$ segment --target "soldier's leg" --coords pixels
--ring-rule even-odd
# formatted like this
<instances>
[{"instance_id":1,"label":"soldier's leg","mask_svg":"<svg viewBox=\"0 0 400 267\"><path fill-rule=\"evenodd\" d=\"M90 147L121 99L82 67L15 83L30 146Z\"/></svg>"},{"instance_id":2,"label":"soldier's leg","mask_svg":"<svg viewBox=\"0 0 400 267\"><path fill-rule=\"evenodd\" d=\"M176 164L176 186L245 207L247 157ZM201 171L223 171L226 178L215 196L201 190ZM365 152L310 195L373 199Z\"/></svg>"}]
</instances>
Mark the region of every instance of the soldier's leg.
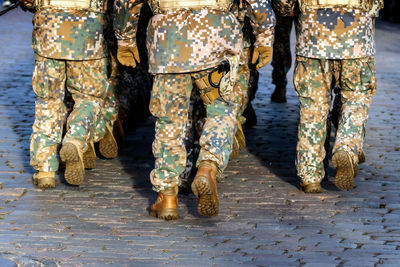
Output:
<instances>
[{"instance_id":1,"label":"soldier's leg","mask_svg":"<svg viewBox=\"0 0 400 267\"><path fill-rule=\"evenodd\" d=\"M232 150L233 137L237 126L237 117L239 97L233 89L229 94L224 88L219 88L220 96L217 98L212 98L205 96L216 89L199 86L200 91L203 100L206 106L207 115L200 141L201 149L197 163L198 169L195 179L192 184L192 190L199 199L198 206L199 213L205 216L210 216L217 215L219 210L219 203L216 182L217 178L226 167ZM206 78L210 71L205 71L194 74L194 78L197 85L205 76Z\"/></svg>"},{"instance_id":2,"label":"soldier's leg","mask_svg":"<svg viewBox=\"0 0 400 267\"><path fill-rule=\"evenodd\" d=\"M292 58L291 60L290 41L290 34L292 27L293 21L293 17L285 17L277 15L276 17L275 36L273 47L273 56L271 64L273 68L272 75L272 83L275 84L275 89L271 96L271 101L279 103L286 102L286 92L287 80L286 76L291 66Z\"/></svg>"},{"instance_id":3,"label":"soldier's leg","mask_svg":"<svg viewBox=\"0 0 400 267\"><path fill-rule=\"evenodd\" d=\"M118 147L117 142L113 134L113 126L115 121L118 114L116 97L115 93L116 89L116 81L111 77L109 81L109 89L104 99L104 103L99 115L97 121L93 138L89 141L88 148L83 155L84 165L86 169L91 169L96 167L96 154L95 150L94 143L99 142L99 150L102 156L106 158L113 158L117 157L118 153Z\"/></svg>"},{"instance_id":4,"label":"soldier's leg","mask_svg":"<svg viewBox=\"0 0 400 267\"><path fill-rule=\"evenodd\" d=\"M239 121L243 124L245 123L246 119L247 118L243 117L243 113L247 106L249 102L249 88L250 74L250 70L248 65L247 62L244 64L239 66L238 75L238 80L234 87L234 89L239 97L239 101L238 106L239 104L238 117ZM250 55L249 48L245 48L244 50L245 58L249 61L250 59Z\"/></svg>"},{"instance_id":5,"label":"soldier's leg","mask_svg":"<svg viewBox=\"0 0 400 267\"><path fill-rule=\"evenodd\" d=\"M243 113L243 115L246 119L245 127L251 127L256 125L257 123L257 119L255 111L252 105L252 102L255 98L256 93L258 89L259 72L258 71L255 67L256 66L251 66L249 69L249 75L248 96L248 101L247 106Z\"/></svg>"},{"instance_id":6,"label":"soldier's leg","mask_svg":"<svg viewBox=\"0 0 400 267\"><path fill-rule=\"evenodd\" d=\"M99 150L102 156L106 158L113 158L117 157L118 153L118 145L113 133L114 122L117 120L118 114L118 107L116 94L118 85L118 76L119 74L116 59L112 56L110 60L111 68L111 75L109 79L109 88L106 95L104 99L104 105L102 109L98 119L94 136L94 142L99 142Z\"/></svg>"},{"instance_id":7,"label":"soldier's leg","mask_svg":"<svg viewBox=\"0 0 400 267\"><path fill-rule=\"evenodd\" d=\"M324 176L325 171L323 163L326 153L324 148L324 144L326 137L326 122L329 111L331 100L331 79L332 81L331 62L328 60L322 60L300 57L296 57L296 65L294 73L294 86L299 98L300 106L300 121L298 129L298 137L296 166L298 174L301 180L301 186L304 191L308 193L312 193L321 192L320 183Z\"/></svg>"},{"instance_id":8,"label":"soldier's leg","mask_svg":"<svg viewBox=\"0 0 400 267\"><path fill-rule=\"evenodd\" d=\"M34 167L37 172L34 176L34 183L41 188L46 188L55 187L55 183L54 179L55 173L58 169L57 148L61 142L63 126L65 107L63 102L65 86L65 62L60 60L47 59L36 55L35 60L35 66L32 79L32 86L36 95L35 106L35 120L32 127L33 131L31 136L30 151L30 165Z\"/></svg>"},{"instance_id":9,"label":"soldier's leg","mask_svg":"<svg viewBox=\"0 0 400 267\"><path fill-rule=\"evenodd\" d=\"M60 154L61 159L66 162L65 178L68 183L75 185L79 185L83 182L84 176L83 154L87 149L89 143L93 137L98 117L103 106L104 98L109 88L109 78L107 66L108 62L106 58L103 59L86 61L67 61L67 88L71 93L75 102L73 110L68 118L67 126L68 130L63 140L63 145Z\"/></svg>"},{"instance_id":10,"label":"soldier's leg","mask_svg":"<svg viewBox=\"0 0 400 267\"><path fill-rule=\"evenodd\" d=\"M187 125L190 96L192 88L192 80L190 74L159 74L155 76L150 104L150 112L156 117L155 134L155 138L152 146L153 154L155 158L155 167L151 172L150 177L154 190L159 193L156 203L151 206L151 215L168 220L174 219L178 219L177 202L177 195L180 182L179 176L185 170L186 162L186 152L184 144L185 130L185 126Z\"/></svg>"},{"instance_id":11,"label":"soldier's leg","mask_svg":"<svg viewBox=\"0 0 400 267\"><path fill-rule=\"evenodd\" d=\"M357 172L360 152L363 150L363 143L365 135L365 125L368 117L369 109L373 97L376 91L376 77L374 57L349 60L341 60L341 71L338 75L339 83L341 90L342 109L340 114L339 123L335 144L333 150L333 163L337 170L335 181L335 185L341 189L350 189L354 187L353 180Z\"/></svg>"},{"instance_id":12,"label":"soldier's leg","mask_svg":"<svg viewBox=\"0 0 400 267\"><path fill-rule=\"evenodd\" d=\"M245 136L243 130L243 126L246 122L246 118L242 115L247 106L249 101L249 88L250 70L247 63L240 66L238 72L238 80L234 87L235 94L238 95L238 99L239 103L238 104L239 108L238 113L238 127L234 137L233 142L232 152L230 158L238 157L240 148L245 148L246 146ZM249 59L249 49L245 49L245 54L247 59Z\"/></svg>"},{"instance_id":13,"label":"soldier's leg","mask_svg":"<svg viewBox=\"0 0 400 267\"><path fill-rule=\"evenodd\" d=\"M201 124L205 117L205 113L203 104L199 94L197 90L192 90L188 112L188 120L185 127L185 132L184 143L187 154L186 167L184 172L180 176L181 182L180 189L183 189L183 191L191 191L190 187L191 183L192 173L196 170L195 163L198 157L199 150L198 146L199 136L202 135L197 133L196 125Z\"/></svg>"},{"instance_id":14,"label":"soldier's leg","mask_svg":"<svg viewBox=\"0 0 400 267\"><path fill-rule=\"evenodd\" d=\"M97 123L95 133L94 142L99 141L99 150L102 156L106 158L113 158L117 157L118 153L118 145L116 140L113 134L113 127L118 115L118 109L116 97L116 88L117 80L114 76L110 80L110 84L109 89L106 96L104 100L104 105L100 113L100 118Z\"/></svg>"}]
</instances>

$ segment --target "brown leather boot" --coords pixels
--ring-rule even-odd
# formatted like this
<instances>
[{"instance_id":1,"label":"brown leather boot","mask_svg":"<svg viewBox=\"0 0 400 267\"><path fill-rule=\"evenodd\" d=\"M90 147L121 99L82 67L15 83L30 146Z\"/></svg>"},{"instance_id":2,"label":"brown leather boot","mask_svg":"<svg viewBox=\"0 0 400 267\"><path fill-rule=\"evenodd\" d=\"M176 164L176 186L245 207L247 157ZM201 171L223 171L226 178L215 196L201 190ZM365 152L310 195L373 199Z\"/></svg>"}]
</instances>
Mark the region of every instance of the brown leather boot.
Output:
<instances>
[{"instance_id":1,"label":"brown leather boot","mask_svg":"<svg viewBox=\"0 0 400 267\"><path fill-rule=\"evenodd\" d=\"M80 185L83 183L85 171L85 168L83 160L83 154L78 143L72 142L66 142L62 147L59 154L61 159L66 165L65 170L64 177L67 182L72 185Z\"/></svg>"},{"instance_id":2,"label":"brown leather boot","mask_svg":"<svg viewBox=\"0 0 400 267\"><path fill-rule=\"evenodd\" d=\"M354 162L349 154L345 151L340 150L336 151L332 157L332 162L336 170L336 174L334 182L337 188L344 190L354 189L354 179L356 175L358 168L358 164Z\"/></svg>"},{"instance_id":3,"label":"brown leather boot","mask_svg":"<svg viewBox=\"0 0 400 267\"><path fill-rule=\"evenodd\" d=\"M178 197L177 199L178 191L178 186L158 192L158 197L156 201L151 207L151 216L152 216L167 220L171 220L178 219L178 212L177 207Z\"/></svg>"},{"instance_id":4,"label":"brown leather boot","mask_svg":"<svg viewBox=\"0 0 400 267\"><path fill-rule=\"evenodd\" d=\"M99 150L102 156L109 159L116 158L118 155L118 145L115 138L114 137L113 132L110 126L108 125L107 124L104 137L99 141Z\"/></svg>"},{"instance_id":5,"label":"brown leather boot","mask_svg":"<svg viewBox=\"0 0 400 267\"><path fill-rule=\"evenodd\" d=\"M313 183L311 183L305 184L301 182L300 184L300 188L306 193L322 193L322 188L319 182Z\"/></svg>"},{"instance_id":6,"label":"brown leather boot","mask_svg":"<svg viewBox=\"0 0 400 267\"><path fill-rule=\"evenodd\" d=\"M83 157L84 165L86 169L91 169L96 168L96 155L94 145L92 140L88 145L88 147L87 151L83 153Z\"/></svg>"},{"instance_id":7,"label":"brown leather boot","mask_svg":"<svg viewBox=\"0 0 400 267\"><path fill-rule=\"evenodd\" d=\"M207 160L201 162L193 182L191 186L193 192L198 198L198 211L201 215L206 216L213 216L218 214L219 210L219 202L217 188L216 183L216 179L218 171L217 163Z\"/></svg>"},{"instance_id":8,"label":"brown leather boot","mask_svg":"<svg viewBox=\"0 0 400 267\"><path fill-rule=\"evenodd\" d=\"M244 133L241 122L238 119L237 123L238 127L233 139L232 151L229 159L232 159L238 157L240 152L240 149L246 148L246 142Z\"/></svg>"},{"instance_id":9,"label":"brown leather boot","mask_svg":"<svg viewBox=\"0 0 400 267\"><path fill-rule=\"evenodd\" d=\"M365 155L363 151L360 151L358 155L359 160L358 164L361 164L365 162L366 160L366 159Z\"/></svg>"},{"instance_id":10,"label":"brown leather boot","mask_svg":"<svg viewBox=\"0 0 400 267\"><path fill-rule=\"evenodd\" d=\"M45 189L54 188L56 187L55 180L55 172L49 172L37 171L33 176L33 184L36 185L41 189Z\"/></svg>"}]
</instances>

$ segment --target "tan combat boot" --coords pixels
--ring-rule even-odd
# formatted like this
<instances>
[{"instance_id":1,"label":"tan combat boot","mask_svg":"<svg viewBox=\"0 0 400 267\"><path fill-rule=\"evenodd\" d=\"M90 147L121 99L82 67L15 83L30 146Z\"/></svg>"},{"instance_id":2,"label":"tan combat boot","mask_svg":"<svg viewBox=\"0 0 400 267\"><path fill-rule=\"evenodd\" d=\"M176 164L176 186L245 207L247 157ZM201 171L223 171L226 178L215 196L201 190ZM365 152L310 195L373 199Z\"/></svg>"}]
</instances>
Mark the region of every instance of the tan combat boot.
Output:
<instances>
[{"instance_id":1,"label":"tan combat boot","mask_svg":"<svg viewBox=\"0 0 400 267\"><path fill-rule=\"evenodd\" d=\"M360 151L358 155L359 160L358 164L361 164L365 162L366 160L366 159L365 155L363 151Z\"/></svg>"},{"instance_id":2,"label":"tan combat boot","mask_svg":"<svg viewBox=\"0 0 400 267\"><path fill-rule=\"evenodd\" d=\"M175 187L158 192L158 197L156 201L151 207L151 216L152 216L167 220L171 220L178 219L178 212L177 207L178 197L177 199L178 191L178 186L175 186Z\"/></svg>"},{"instance_id":3,"label":"tan combat boot","mask_svg":"<svg viewBox=\"0 0 400 267\"><path fill-rule=\"evenodd\" d=\"M87 151L83 154L83 158L84 166L86 169L91 169L96 168L96 155L93 141L92 141L88 144L88 148Z\"/></svg>"},{"instance_id":4,"label":"tan combat boot","mask_svg":"<svg viewBox=\"0 0 400 267\"><path fill-rule=\"evenodd\" d=\"M242 126L241 122L238 119L238 127L233 139L232 151L230 156L230 160L231 159L238 157L240 150L241 149L246 147L246 142L245 137Z\"/></svg>"},{"instance_id":5,"label":"tan combat boot","mask_svg":"<svg viewBox=\"0 0 400 267\"><path fill-rule=\"evenodd\" d=\"M322 192L322 188L319 182L314 183L310 183L306 184L301 182L300 184L300 188L306 193L320 193Z\"/></svg>"},{"instance_id":6,"label":"tan combat boot","mask_svg":"<svg viewBox=\"0 0 400 267\"><path fill-rule=\"evenodd\" d=\"M198 211L201 215L206 216L213 216L218 214L219 210L219 202L217 189L216 182L216 177L218 173L218 168L216 163L212 161L207 160L201 162L193 182L191 186L193 192L198 198Z\"/></svg>"},{"instance_id":7,"label":"tan combat boot","mask_svg":"<svg viewBox=\"0 0 400 267\"><path fill-rule=\"evenodd\" d=\"M113 132L110 125L106 125L105 135L104 136L99 142L99 150L102 156L109 159L116 158L118 155L118 145L113 135Z\"/></svg>"},{"instance_id":8,"label":"tan combat boot","mask_svg":"<svg viewBox=\"0 0 400 267\"><path fill-rule=\"evenodd\" d=\"M72 185L81 185L84 179L85 169L82 152L77 143L71 142L66 142L62 147L60 151L60 159L66 163L64 177L67 182Z\"/></svg>"},{"instance_id":9,"label":"tan combat boot","mask_svg":"<svg viewBox=\"0 0 400 267\"><path fill-rule=\"evenodd\" d=\"M344 190L354 189L354 178L358 169L358 164L354 162L348 153L344 151L338 150L340 151L336 151L332 157L332 162L336 170L336 174L334 182L337 188Z\"/></svg>"},{"instance_id":10,"label":"tan combat boot","mask_svg":"<svg viewBox=\"0 0 400 267\"><path fill-rule=\"evenodd\" d=\"M37 171L33 176L33 184L36 185L41 189L45 189L54 188L56 187L55 180L55 172L49 172Z\"/></svg>"}]
</instances>

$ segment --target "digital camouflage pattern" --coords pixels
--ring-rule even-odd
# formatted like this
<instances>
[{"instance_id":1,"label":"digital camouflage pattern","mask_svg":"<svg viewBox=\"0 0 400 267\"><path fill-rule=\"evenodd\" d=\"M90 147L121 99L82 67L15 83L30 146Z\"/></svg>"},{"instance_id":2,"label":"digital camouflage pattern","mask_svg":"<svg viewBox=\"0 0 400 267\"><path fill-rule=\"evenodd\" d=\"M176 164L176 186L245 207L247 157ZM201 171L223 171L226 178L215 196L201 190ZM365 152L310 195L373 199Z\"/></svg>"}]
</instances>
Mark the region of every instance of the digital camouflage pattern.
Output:
<instances>
[{"instance_id":1,"label":"digital camouflage pattern","mask_svg":"<svg viewBox=\"0 0 400 267\"><path fill-rule=\"evenodd\" d=\"M148 29L147 46L149 53L149 68L151 73L179 73L194 72L214 67L220 64L221 60L228 57L241 54L243 49L242 35L240 26L234 14L230 12L206 8L200 9L184 9L155 14L151 19ZM133 0L129 1L115 0L116 18L114 25L119 46L135 46L136 27L143 0ZM260 1L252 0L246 2L246 7L251 15L254 30L257 34L257 45L272 46L274 19L273 12L270 6L270 1Z\"/></svg>"},{"instance_id":2,"label":"digital camouflage pattern","mask_svg":"<svg viewBox=\"0 0 400 267\"><path fill-rule=\"evenodd\" d=\"M243 113L247 106L249 101L249 92L250 70L248 64L251 60L250 55L250 48L245 48L243 53L246 60L244 64L239 65L238 75L238 79L234 89L239 97L238 100L239 107L238 114L238 119L241 124L245 123L246 119L243 115Z\"/></svg>"},{"instance_id":3,"label":"digital camouflage pattern","mask_svg":"<svg viewBox=\"0 0 400 267\"><path fill-rule=\"evenodd\" d=\"M103 107L101 109L96 125L95 132L93 137L93 141L96 142L100 141L105 135L106 127L108 125L110 129L114 129L113 128L114 123L118 116L118 92L119 76L118 67L117 63L114 57L111 57L109 63L111 66L111 73L110 77L108 81L108 89L105 96L103 103Z\"/></svg>"},{"instance_id":4,"label":"digital camouflage pattern","mask_svg":"<svg viewBox=\"0 0 400 267\"><path fill-rule=\"evenodd\" d=\"M153 153L156 159L154 169L151 173L150 177L155 191L163 190L180 184L180 180L179 176L183 173L186 167L186 153L184 141L186 133L186 127L188 123L188 113L190 102L191 91L193 90L193 81L202 78L214 69L210 70L187 74L158 74L155 77L150 105L150 112L157 118L156 123L155 139L153 143ZM200 141L201 150L199 154L198 163L204 160L210 160L217 163L220 170L224 170L228 162L232 147L232 139L233 135L236 130L236 118L238 106L237 101L238 95L223 99L221 97L217 99L211 104L205 105L207 114Z\"/></svg>"},{"instance_id":5,"label":"digital camouflage pattern","mask_svg":"<svg viewBox=\"0 0 400 267\"><path fill-rule=\"evenodd\" d=\"M308 11L299 15L298 21L296 55L307 57L329 59L349 59L373 56L375 52L373 17L370 16L369 13L356 9L338 8L332 9L320 9L314 12Z\"/></svg>"},{"instance_id":6,"label":"digital camouflage pattern","mask_svg":"<svg viewBox=\"0 0 400 267\"><path fill-rule=\"evenodd\" d=\"M273 47L273 57L271 63L273 68L272 73L272 83L279 87L286 87L288 81L287 80L286 76L291 66L292 62L292 58L290 48L290 35L294 19L294 16L284 16L276 15L275 37Z\"/></svg>"},{"instance_id":7,"label":"digital camouflage pattern","mask_svg":"<svg viewBox=\"0 0 400 267\"><path fill-rule=\"evenodd\" d=\"M326 153L324 146L326 135L326 122L331 104L332 88L331 83L334 78L341 92L342 106L333 153L339 150L348 152L354 163L358 163L358 153L362 151L365 132L365 125L367 120L369 108L376 90L376 75L374 57L369 57L357 59L331 60L314 59L297 56L294 74L294 85L300 101L300 123L298 129L298 138L296 166L298 171L298 175L304 184L318 182L323 179L325 173L323 163Z\"/></svg>"},{"instance_id":8,"label":"digital camouflage pattern","mask_svg":"<svg viewBox=\"0 0 400 267\"><path fill-rule=\"evenodd\" d=\"M108 62L106 58L97 60L83 61L72 61L52 59L43 57L36 55L35 60L35 66L32 79L32 83L33 89L36 95L35 108L35 120L33 126L33 132L31 136L31 164L36 170L48 172L58 170L57 148L61 141L66 110L64 103L65 88L70 92L75 103L73 110L68 117L67 126L67 132L62 142L65 143L71 141L78 143L83 152L86 150L88 142L93 135L100 110L103 106L103 99L109 87L108 80Z\"/></svg>"},{"instance_id":9,"label":"digital camouflage pattern","mask_svg":"<svg viewBox=\"0 0 400 267\"><path fill-rule=\"evenodd\" d=\"M50 8L48 9L42 9L36 12L33 18L32 46L35 53L43 57L68 60L90 60L104 58L107 54L107 49L105 43L103 31L106 23L105 18L103 13L80 10L56 9Z\"/></svg>"},{"instance_id":10,"label":"digital camouflage pattern","mask_svg":"<svg viewBox=\"0 0 400 267\"><path fill-rule=\"evenodd\" d=\"M319 9L309 10L300 13L296 25L296 33L297 37L296 50L296 55L313 58L330 59L348 59L372 56L375 54L374 29L374 17L368 12L359 9L345 8L323 8ZM281 15L294 14L297 0L275 0L274 7L276 13Z\"/></svg>"}]
</instances>

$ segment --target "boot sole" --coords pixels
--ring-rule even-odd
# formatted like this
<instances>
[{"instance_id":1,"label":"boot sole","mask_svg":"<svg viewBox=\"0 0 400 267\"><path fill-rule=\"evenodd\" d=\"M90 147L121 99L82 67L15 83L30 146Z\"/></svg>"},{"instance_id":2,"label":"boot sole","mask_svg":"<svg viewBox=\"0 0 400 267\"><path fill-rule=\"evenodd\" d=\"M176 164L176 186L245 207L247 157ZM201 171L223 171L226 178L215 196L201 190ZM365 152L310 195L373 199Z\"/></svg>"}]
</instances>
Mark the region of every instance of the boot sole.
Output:
<instances>
[{"instance_id":1,"label":"boot sole","mask_svg":"<svg viewBox=\"0 0 400 267\"><path fill-rule=\"evenodd\" d=\"M99 150L101 154L103 157L111 159L112 158L116 158L118 155L118 145L115 139L111 137L106 137L99 141Z\"/></svg>"},{"instance_id":2,"label":"boot sole","mask_svg":"<svg viewBox=\"0 0 400 267\"><path fill-rule=\"evenodd\" d=\"M87 151L83 154L83 160L85 168L90 169L96 168L96 157L95 157L92 155L96 152L93 151L91 146L89 144L89 147Z\"/></svg>"},{"instance_id":3,"label":"boot sole","mask_svg":"<svg viewBox=\"0 0 400 267\"><path fill-rule=\"evenodd\" d=\"M198 211L200 215L207 216L214 216L218 214L219 210L219 200L207 178L201 176L197 176L191 186L193 192L198 198Z\"/></svg>"},{"instance_id":4,"label":"boot sole","mask_svg":"<svg viewBox=\"0 0 400 267\"><path fill-rule=\"evenodd\" d=\"M80 161L78 152L76 147L72 144L66 143L68 144L63 145L63 146L60 152L60 156L62 160L62 161L66 162L64 177L67 182L72 185L80 185L83 183L85 170L84 172L83 162Z\"/></svg>"},{"instance_id":5,"label":"boot sole","mask_svg":"<svg viewBox=\"0 0 400 267\"><path fill-rule=\"evenodd\" d=\"M173 220L178 219L178 213L177 209L166 208L159 212L152 210L150 214L151 216L166 220Z\"/></svg>"},{"instance_id":6,"label":"boot sole","mask_svg":"<svg viewBox=\"0 0 400 267\"><path fill-rule=\"evenodd\" d=\"M346 152L342 151L339 151L333 155L332 162L334 166L336 169L336 174L334 182L337 188L344 190L348 190L354 188L354 175L355 177L354 167L349 157Z\"/></svg>"}]
</instances>

